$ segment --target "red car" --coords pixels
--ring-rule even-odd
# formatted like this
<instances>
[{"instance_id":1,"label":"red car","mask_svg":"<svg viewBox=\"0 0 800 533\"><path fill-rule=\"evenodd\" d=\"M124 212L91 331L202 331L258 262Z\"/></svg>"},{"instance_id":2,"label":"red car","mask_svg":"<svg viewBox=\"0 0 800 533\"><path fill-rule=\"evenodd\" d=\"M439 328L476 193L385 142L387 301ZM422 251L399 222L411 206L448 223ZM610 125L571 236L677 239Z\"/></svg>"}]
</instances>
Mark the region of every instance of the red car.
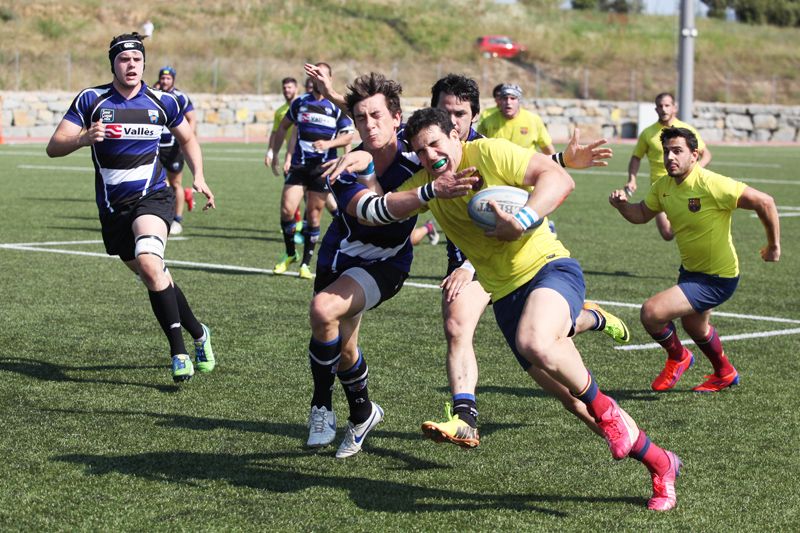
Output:
<instances>
[{"instance_id":1,"label":"red car","mask_svg":"<svg viewBox=\"0 0 800 533\"><path fill-rule=\"evenodd\" d=\"M526 51L525 47L515 42L509 36L495 35L477 37L476 44L480 52L486 57L490 57L513 58L517 56L522 52Z\"/></svg>"}]
</instances>

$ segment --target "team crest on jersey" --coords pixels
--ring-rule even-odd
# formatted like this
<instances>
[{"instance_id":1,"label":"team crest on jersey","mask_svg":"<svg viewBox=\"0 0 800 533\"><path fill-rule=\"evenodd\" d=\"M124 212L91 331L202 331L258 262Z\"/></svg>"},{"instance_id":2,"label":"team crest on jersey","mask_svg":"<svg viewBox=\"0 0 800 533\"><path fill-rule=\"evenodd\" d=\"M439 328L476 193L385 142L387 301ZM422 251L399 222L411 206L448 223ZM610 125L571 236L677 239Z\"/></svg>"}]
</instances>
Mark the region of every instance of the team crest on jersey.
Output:
<instances>
[{"instance_id":1,"label":"team crest on jersey","mask_svg":"<svg viewBox=\"0 0 800 533\"><path fill-rule=\"evenodd\" d=\"M308 107L306 106L301 106L299 109L300 112L303 113L307 112L308 111Z\"/></svg>"},{"instance_id":2,"label":"team crest on jersey","mask_svg":"<svg viewBox=\"0 0 800 533\"><path fill-rule=\"evenodd\" d=\"M688 208L690 212L696 212L700 211L701 207L701 205L700 198L689 198L688 201Z\"/></svg>"},{"instance_id":3,"label":"team crest on jersey","mask_svg":"<svg viewBox=\"0 0 800 533\"><path fill-rule=\"evenodd\" d=\"M151 124L158 124L159 114L157 110L148 110L148 116Z\"/></svg>"},{"instance_id":4,"label":"team crest on jersey","mask_svg":"<svg viewBox=\"0 0 800 533\"><path fill-rule=\"evenodd\" d=\"M102 123L109 123L114 121L114 109L102 108L101 111L100 119Z\"/></svg>"},{"instance_id":5,"label":"team crest on jersey","mask_svg":"<svg viewBox=\"0 0 800 533\"><path fill-rule=\"evenodd\" d=\"M331 109L326 107L325 109L325 113L328 115L331 115L332 114L332 110Z\"/></svg>"},{"instance_id":6,"label":"team crest on jersey","mask_svg":"<svg viewBox=\"0 0 800 533\"><path fill-rule=\"evenodd\" d=\"M521 127L520 130L520 134L523 135L527 135L528 133L528 128L526 127Z\"/></svg>"}]
</instances>

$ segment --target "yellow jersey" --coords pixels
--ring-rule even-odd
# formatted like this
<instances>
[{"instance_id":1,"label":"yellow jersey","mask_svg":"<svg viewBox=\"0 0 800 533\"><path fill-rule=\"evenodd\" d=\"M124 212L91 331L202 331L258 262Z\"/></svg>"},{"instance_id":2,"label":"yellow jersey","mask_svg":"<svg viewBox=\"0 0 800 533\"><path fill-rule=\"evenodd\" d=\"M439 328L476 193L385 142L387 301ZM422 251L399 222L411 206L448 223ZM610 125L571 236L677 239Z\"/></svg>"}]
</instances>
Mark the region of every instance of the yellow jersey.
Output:
<instances>
[{"instance_id":1,"label":"yellow jersey","mask_svg":"<svg viewBox=\"0 0 800 533\"><path fill-rule=\"evenodd\" d=\"M683 267L689 271L731 278L739 275L738 258L733 244L731 232L732 213L747 184L702 168L696 164L684 181L679 184L670 176L662 177L652 185L644 202L651 211L665 212L671 224L679 250Z\"/></svg>"},{"instance_id":2,"label":"yellow jersey","mask_svg":"<svg viewBox=\"0 0 800 533\"><path fill-rule=\"evenodd\" d=\"M286 102L282 105L276 109L272 128L272 133L276 133L282 120L285 116L290 108L291 102ZM291 125L287 130L285 139L290 139L293 129L294 125Z\"/></svg>"},{"instance_id":3,"label":"yellow jersey","mask_svg":"<svg viewBox=\"0 0 800 533\"><path fill-rule=\"evenodd\" d=\"M569 252L549 229L547 219L535 230L524 234L517 241L507 242L486 236L482 230L472 222L467 211L467 204L476 192L471 192L465 196L447 200L434 198L427 206L451 241L461 250L475 267L480 283L495 301L509 294L532 279L542 266L556 259L569 257ZM531 151L520 148L506 140L485 138L462 143L463 155L458 171L475 166L483 180L482 188L498 185L508 185L530 190L523 182L531 155ZM412 190L434 180L423 168L401 186L399 190Z\"/></svg>"},{"instance_id":4,"label":"yellow jersey","mask_svg":"<svg viewBox=\"0 0 800 533\"><path fill-rule=\"evenodd\" d=\"M667 126L663 126L660 122L656 122L643 130L638 139L632 155L642 160L646 155L649 162L650 168L650 176L651 184L662 177L668 175L664 163L664 153L660 138L661 133ZM698 141L698 149L700 152L704 151L706 146L696 129L688 124L675 118L669 127L676 127L688 129L694 133Z\"/></svg>"},{"instance_id":5,"label":"yellow jersey","mask_svg":"<svg viewBox=\"0 0 800 533\"><path fill-rule=\"evenodd\" d=\"M485 117L478 126L477 131L487 137L506 139L524 148L538 147L540 151L553 142L540 116L520 107L519 113L512 119L506 119L499 110Z\"/></svg>"}]
</instances>

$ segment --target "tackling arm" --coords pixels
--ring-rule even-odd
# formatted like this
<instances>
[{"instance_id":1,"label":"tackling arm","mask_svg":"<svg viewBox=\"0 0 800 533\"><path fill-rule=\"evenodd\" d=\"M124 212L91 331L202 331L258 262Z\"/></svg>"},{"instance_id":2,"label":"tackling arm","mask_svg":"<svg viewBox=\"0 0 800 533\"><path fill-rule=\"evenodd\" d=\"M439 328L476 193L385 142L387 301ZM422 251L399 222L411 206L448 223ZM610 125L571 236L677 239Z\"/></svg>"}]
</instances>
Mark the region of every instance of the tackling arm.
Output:
<instances>
[{"instance_id":1,"label":"tackling arm","mask_svg":"<svg viewBox=\"0 0 800 533\"><path fill-rule=\"evenodd\" d=\"M647 207L643 200L635 204L630 204L624 190L617 190L612 192L609 197L609 201L612 206L617 209L624 218L630 222L636 224L643 224L649 221L655 217L656 213Z\"/></svg>"}]
</instances>

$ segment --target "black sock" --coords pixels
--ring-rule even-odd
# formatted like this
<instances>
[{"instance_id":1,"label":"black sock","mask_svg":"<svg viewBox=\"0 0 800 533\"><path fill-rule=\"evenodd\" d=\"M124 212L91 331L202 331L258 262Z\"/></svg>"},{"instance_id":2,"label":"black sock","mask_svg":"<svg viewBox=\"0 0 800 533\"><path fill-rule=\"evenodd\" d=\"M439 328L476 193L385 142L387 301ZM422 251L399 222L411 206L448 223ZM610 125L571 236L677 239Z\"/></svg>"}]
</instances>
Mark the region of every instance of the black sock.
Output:
<instances>
[{"instance_id":1,"label":"black sock","mask_svg":"<svg viewBox=\"0 0 800 533\"><path fill-rule=\"evenodd\" d=\"M368 367L362 353L359 348L359 356L357 362L351 368L338 372L337 375L344 388L350 410L349 420L354 424L358 424L362 423L368 419L372 411L371 402L369 401L368 388Z\"/></svg>"},{"instance_id":2,"label":"black sock","mask_svg":"<svg viewBox=\"0 0 800 533\"><path fill-rule=\"evenodd\" d=\"M320 231L320 227L309 227L307 223L303 228L304 242L304 250L302 263L310 266L315 246L319 239Z\"/></svg>"},{"instance_id":3,"label":"black sock","mask_svg":"<svg viewBox=\"0 0 800 533\"><path fill-rule=\"evenodd\" d=\"M190 334L194 340L200 339L204 333L202 326L193 313L184 295L179 287L175 283L173 286L175 291L181 324Z\"/></svg>"},{"instance_id":4,"label":"black sock","mask_svg":"<svg viewBox=\"0 0 800 533\"><path fill-rule=\"evenodd\" d=\"M468 424L472 427L477 427L477 421L478 413L476 399L473 394L463 393L461 394L453 395L453 414L458 415L460 419Z\"/></svg>"},{"instance_id":5,"label":"black sock","mask_svg":"<svg viewBox=\"0 0 800 533\"><path fill-rule=\"evenodd\" d=\"M284 240L286 253L290 257L294 255L296 251L294 240L294 232L295 222L293 218L285 221L281 219L281 228Z\"/></svg>"},{"instance_id":6,"label":"black sock","mask_svg":"<svg viewBox=\"0 0 800 533\"><path fill-rule=\"evenodd\" d=\"M326 407L330 412L332 409L332 392L335 382L336 372L340 358L341 344L341 338L337 336L334 340L326 343L320 342L312 337L309 344L309 359L314 386L311 406Z\"/></svg>"},{"instance_id":7,"label":"black sock","mask_svg":"<svg viewBox=\"0 0 800 533\"><path fill-rule=\"evenodd\" d=\"M168 340L170 345L171 355L186 354L186 349L182 334L180 317L175 290L173 286L169 285L166 289L156 292L152 291L148 291L152 309Z\"/></svg>"}]
</instances>

